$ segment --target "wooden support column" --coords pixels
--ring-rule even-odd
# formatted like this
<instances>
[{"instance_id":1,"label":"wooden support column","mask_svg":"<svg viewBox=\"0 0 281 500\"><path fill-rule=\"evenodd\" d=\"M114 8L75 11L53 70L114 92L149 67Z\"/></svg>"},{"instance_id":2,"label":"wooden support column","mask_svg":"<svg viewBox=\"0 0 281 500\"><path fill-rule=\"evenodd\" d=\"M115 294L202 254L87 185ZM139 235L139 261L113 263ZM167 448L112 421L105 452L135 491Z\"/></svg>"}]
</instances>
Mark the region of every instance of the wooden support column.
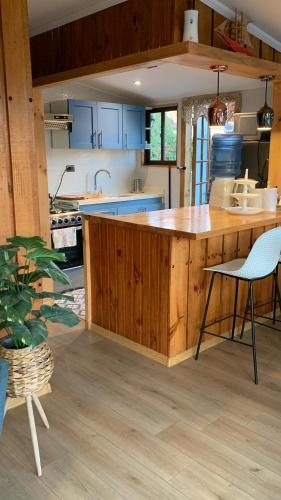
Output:
<instances>
[{"instance_id":1,"label":"wooden support column","mask_svg":"<svg viewBox=\"0 0 281 500\"><path fill-rule=\"evenodd\" d=\"M38 182L34 125L34 112L29 40L27 0L0 0L0 179L1 183L0 192L0 206L1 218L0 243L4 242L6 238L14 234L23 235L29 235L42 234L46 239L47 235L46 227L43 231L41 226L48 223L45 199L47 195L46 182L42 183L40 178L40 188L44 196L39 201ZM36 136L42 135L43 121L37 120ZM41 203L44 207L44 217L40 218ZM35 99L38 103L38 94ZM40 140L43 149L42 140Z\"/></svg>"},{"instance_id":2,"label":"wooden support column","mask_svg":"<svg viewBox=\"0 0 281 500\"><path fill-rule=\"evenodd\" d=\"M277 186L279 194L281 194L281 80L277 80L273 82L273 106L275 117L274 124L271 133L270 149L269 168L269 174L268 178L271 186Z\"/></svg>"},{"instance_id":3,"label":"wooden support column","mask_svg":"<svg viewBox=\"0 0 281 500\"><path fill-rule=\"evenodd\" d=\"M34 113L34 129L35 135L36 157L36 169L38 181L39 218L40 228L40 234L50 247L51 245L51 240L49 218L48 180L47 173L47 163L45 141L44 114L44 105L42 91L39 89L33 89Z\"/></svg>"}]
</instances>

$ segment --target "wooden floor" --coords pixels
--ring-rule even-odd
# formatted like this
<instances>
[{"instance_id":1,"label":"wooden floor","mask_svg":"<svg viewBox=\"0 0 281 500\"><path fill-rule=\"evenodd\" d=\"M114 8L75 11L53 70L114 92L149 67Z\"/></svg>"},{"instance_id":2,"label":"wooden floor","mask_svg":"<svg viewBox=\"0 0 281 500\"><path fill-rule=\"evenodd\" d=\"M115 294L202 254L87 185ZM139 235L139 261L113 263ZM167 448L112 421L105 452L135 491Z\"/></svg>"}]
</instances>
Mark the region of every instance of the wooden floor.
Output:
<instances>
[{"instance_id":1,"label":"wooden floor","mask_svg":"<svg viewBox=\"0 0 281 500\"><path fill-rule=\"evenodd\" d=\"M248 348L224 343L202 354L198 363L191 359L169 370L114 343L78 329L67 333L62 329L50 338L55 354L55 373L52 380L53 392L42 399L51 427L49 431L45 430L37 418L44 477L38 479L35 474L25 406L8 411L0 448L0 500L83 499L162 499L219 500L281 499L281 334L263 328L258 333L258 357L261 385L255 386L252 380L251 352Z\"/></svg>"}]
</instances>

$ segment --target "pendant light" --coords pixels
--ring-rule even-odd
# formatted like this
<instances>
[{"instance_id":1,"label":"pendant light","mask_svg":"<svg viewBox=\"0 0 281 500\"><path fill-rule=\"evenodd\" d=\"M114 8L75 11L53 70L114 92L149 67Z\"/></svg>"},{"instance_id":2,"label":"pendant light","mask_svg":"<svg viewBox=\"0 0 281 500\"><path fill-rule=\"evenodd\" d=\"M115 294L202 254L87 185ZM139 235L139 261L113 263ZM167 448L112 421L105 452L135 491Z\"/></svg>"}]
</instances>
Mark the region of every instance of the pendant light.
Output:
<instances>
[{"instance_id":1,"label":"pendant light","mask_svg":"<svg viewBox=\"0 0 281 500\"><path fill-rule=\"evenodd\" d=\"M221 100L219 96L220 90L220 73L226 71L229 67L225 65L215 65L210 68L213 72L217 73L217 95L215 99L209 107L208 112L208 119L210 127L223 127L227 120L227 107L225 103Z\"/></svg>"},{"instance_id":2,"label":"pendant light","mask_svg":"<svg viewBox=\"0 0 281 500\"><path fill-rule=\"evenodd\" d=\"M257 129L261 131L270 131L272 128L274 117L274 112L272 108L267 104L267 98L268 82L273 80L275 76L267 75L266 76L262 76L261 75L260 80L265 82L266 83L265 90L265 103L263 107L257 112Z\"/></svg>"}]
</instances>

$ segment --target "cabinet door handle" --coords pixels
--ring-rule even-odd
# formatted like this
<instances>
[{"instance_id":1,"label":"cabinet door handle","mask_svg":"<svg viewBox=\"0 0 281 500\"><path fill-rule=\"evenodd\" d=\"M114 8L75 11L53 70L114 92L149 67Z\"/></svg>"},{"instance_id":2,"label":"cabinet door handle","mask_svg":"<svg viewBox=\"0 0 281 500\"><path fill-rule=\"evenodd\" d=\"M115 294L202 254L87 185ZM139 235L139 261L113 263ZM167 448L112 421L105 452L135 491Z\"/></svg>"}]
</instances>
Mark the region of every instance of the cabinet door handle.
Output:
<instances>
[{"instance_id":1,"label":"cabinet door handle","mask_svg":"<svg viewBox=\"0 0 281 500\"><path fill-rule=\"evenodd\" d=\"M128 136L127 131L124 135L124 146L126 150L127 148L128 140Z\"/></svg>"},{"instance_id":2,"label":"cabinet door handle","mask_svg":"<svg viewBox=\"0 0 281 500\"><path fill-rule=\"evenodd\" d=\"M97 130L95 130L92 136L92 142L93 148L96 148L96 133L97 135L96 131Z\"/></svg>"},{"instance_id":3,"label":"cabinet door handle","mask_svg":"<svg viewBox=\"0 0 281 500\"><path fill-rule=\"evenodd\" d=\"M98 133L98 147L101 148L102 148L102 131Z\"/></svg>"}]
</instances>

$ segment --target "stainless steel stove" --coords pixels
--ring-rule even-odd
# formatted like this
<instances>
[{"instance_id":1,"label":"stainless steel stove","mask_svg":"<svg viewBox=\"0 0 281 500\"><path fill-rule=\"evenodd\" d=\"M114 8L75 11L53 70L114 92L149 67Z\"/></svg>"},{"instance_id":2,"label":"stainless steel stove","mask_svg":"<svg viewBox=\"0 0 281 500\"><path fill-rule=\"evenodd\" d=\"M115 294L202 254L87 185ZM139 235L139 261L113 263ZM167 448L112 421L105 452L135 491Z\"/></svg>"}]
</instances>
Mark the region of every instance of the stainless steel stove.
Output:
<instances>
[{"instance_id":1,"label":"stainless steel stove","mask_svg":"<svg viewBox=\"0 0 281 500\"><path fill-rule=\"evenodd\" d=\"M80 226L82 223L82 213L77 210L72 210L70 211L66 209L57 209L56 213L51 213L50 216L50 225L51 229L57 228L60 227L65 227Z\"/></svg>"},{"instance_id":2,"label":"stainless steel stove","mask_svg":"<svg viewBox=\"0 0 281 500\"><path fill-rule=\"evenodd\" d=\"M78 210L61 207L58 206L55 213L49 214L50 226L52 238L52 247L54 248L53 237L54 231L62 231L66 228L75 227L76 231L76 245L58 248L55 249L59 252L63 252L66 257L66 262L57 264L63 269L69 269L83 265L83 247L82 224L82 213Z\"/></svg>"}]
</instances>

